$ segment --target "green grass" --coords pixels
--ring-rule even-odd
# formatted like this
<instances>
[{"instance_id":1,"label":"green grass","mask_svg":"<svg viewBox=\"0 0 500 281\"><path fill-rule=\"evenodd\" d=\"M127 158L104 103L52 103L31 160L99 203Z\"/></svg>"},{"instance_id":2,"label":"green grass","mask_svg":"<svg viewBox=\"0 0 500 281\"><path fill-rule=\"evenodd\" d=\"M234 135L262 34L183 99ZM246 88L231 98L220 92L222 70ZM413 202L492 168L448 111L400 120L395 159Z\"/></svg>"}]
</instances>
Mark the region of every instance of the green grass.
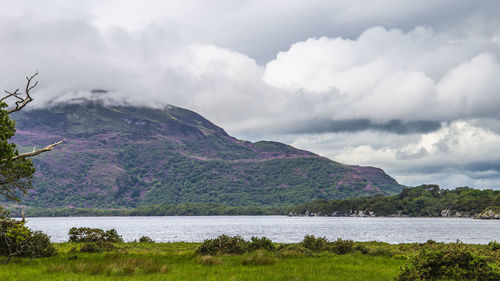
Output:
<instances>
[{"instance_id":1,"label":"green grass","mask_svg":"<svg viewBox=\"0 0 500 281\"><path fill-rule=\"evenodd\" d=\"M273 252L259 251L243 255L225 256L216 257L195 255L194 250L200 245L196 243L116 243L117 248L113 252L105 253L72 253L71 249L80 245L71 243L57 244L59 254L53 257L36 259L18 258L14 259L8 264L0 264L0 280L33 280L36 275L36 281L45 280L391 280L398 274L400 266L404 265L404 260L381 256L371 256L359 254L337 255L325 252L312 257L302 256L281 256ZM76 255L77 259L70 259Z\"/></svg>"},{"instance_id":2,"label":"green grass","mask_svg":"<svg viewBox=\"0 0 500 281\"><path fill-rule=\"evenodd\" d=\"M259 250L241 255L213 256L199 256L194 253L201 243L182 243L114 243L115 247L112 252L94 253L77 253L81 243L63 243L55 244L58 250L58 255L48 258L31 259L27 258L15 258L8 264L0 264L0 280L28 280L32 281L51 280L246 280L393 280L398 275L408 256L414 253L420 247L417 243L396 245L379 242L355 242L355 249L363 248L364 255L358 250L353 254L339 255L330 252L312 253L304 253L290 248L272 251ZM500 252L491 250L488 245L465 245L468 249L484 256L488 256L493 265L498 262ZM451 244L442 244L443 248Z\"/></svg>"}]
</instances>

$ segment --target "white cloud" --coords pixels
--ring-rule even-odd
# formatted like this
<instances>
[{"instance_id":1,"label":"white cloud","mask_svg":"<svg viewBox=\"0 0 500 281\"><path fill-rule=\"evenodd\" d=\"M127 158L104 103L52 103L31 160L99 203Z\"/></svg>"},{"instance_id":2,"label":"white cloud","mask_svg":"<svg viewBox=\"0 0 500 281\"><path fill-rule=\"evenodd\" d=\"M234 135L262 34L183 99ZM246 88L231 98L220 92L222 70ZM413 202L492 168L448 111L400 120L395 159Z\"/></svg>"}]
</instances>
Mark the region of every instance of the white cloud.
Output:
<instances>
[{"instance_id":1,"label":"white cloud","mask_svg":"<svg viewBox=\"0 0 500 281\"><path fill-rule=\"evenodd\" d=\"M337 91L343 94L336 100L343 106L335 107L330 116L335 119L366 118L377 120L403 119L408 120L452 120L456 118L469 118L477 116L498 116L497 108L500 106L499 83L497 79L500 73L500 66L495 53L484 52L491 46L484 43L466 40L457 43L451 43L448 34L438 34L426 27L418 27L407 33L397 29L386 29L379 26L364 31L356 40L337 38L313 38L293 44L288 51L279 53L275 59L267 64L263 80L270 85L292 91L303 90L311 92L311 95L318 92Z\"/></svg>"},{"instance_id":2,"label":"white cloud","mask_svg":"<svg viewBox=\"0 0 500 281\"><path fill-rule=\"evenodd\" d=\"M23 77L39 69L40 84L35 93L35 107L80 97L97 98L90 91L96 88L110 90L109 95L99 97L107 101L149 106L178 105L196 111L240 138L282 140L343 162L380 166L406 183L433 178L451 179L453 175L472 183L496 183L500 176L494 168L500 157L497 153L500 130L498 109L500 105L499 56L500 21L497 16L500 6L490 1L389 1L275 1L249 1L244 4L226 0L214 2L196 1L121 1L101 1L89 0L74 2L55 0L43 1L28 0L20 2L3 1L0 20L0 85L7 90L24 85ZM439 131L424 134L414 133L396 134L368 128L396 119L402 123L425 120L444 125ZM307 131L307 126L354 120L369 120L365 128L342 133L329 132L326 125L326 133L294 135L288 132ZM436 167L450 167L446 172Z\"/></svg>"},{"instance_id":3,"label":"white cloud","mask_svg":"<svg viewBox=\"0 0 500 281\"><path fill-rule=\"evenodd\" d=\"M420 135L399 135L374 131L359 132L348 136L351 141L345 142L346 138L345 133L314 135L304 136L296 138L293 145L306 149L314 148L321 154L344 163L370 165L384 167L389 174L394 175L403 184L412 185L433 182L448 188L453 187L467 185L485 188L500 188L500 134L479 126L483 120L478 119L469 121L455 121L445 125L438 131ZM498 126L500 121L496 121Z\"/></svg>"}]
</instances>

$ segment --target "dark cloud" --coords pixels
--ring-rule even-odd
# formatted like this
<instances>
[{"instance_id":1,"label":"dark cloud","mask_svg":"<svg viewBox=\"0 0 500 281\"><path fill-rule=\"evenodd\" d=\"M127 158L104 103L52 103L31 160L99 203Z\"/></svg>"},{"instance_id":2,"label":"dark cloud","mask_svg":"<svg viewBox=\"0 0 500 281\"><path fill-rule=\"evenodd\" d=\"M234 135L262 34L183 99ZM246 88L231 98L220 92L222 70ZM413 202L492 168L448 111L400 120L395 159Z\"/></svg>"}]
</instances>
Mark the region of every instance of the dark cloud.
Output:
<instances>
[{"instance_id":1,"label":"dark cloud","mask_svg":"<svg viewBox=\"0 0 500 281\"><path fill-rule=\"evenodd\" d=\"M397 134L404 134L427 133L439 130L441 127L441 123L436 121L428 121L424 120L418 121L412 121L392 120L380 123L367 119L334 120L318 119L309 121L304 124L294 124L294 127L285 133L298 133L313 134L347 132L358 132L368 130L372 130L392 133Z\"/></svg>"}]
</instances>

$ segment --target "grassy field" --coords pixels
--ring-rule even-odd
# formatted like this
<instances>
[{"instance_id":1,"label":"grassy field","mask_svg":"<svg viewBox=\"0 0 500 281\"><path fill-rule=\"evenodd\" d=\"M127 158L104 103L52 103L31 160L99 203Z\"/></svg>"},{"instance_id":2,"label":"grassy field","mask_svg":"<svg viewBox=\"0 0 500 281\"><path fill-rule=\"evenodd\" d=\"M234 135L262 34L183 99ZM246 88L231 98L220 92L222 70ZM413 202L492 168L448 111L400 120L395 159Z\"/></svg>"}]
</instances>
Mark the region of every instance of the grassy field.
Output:
<instances>
[{"instance_id":1,"label":"grassy field","mask_svg":"<svg viewBox=\"0 0 500 281\"><path fill-rule=\"evenodd\" d=\"M269 252L260 250L241 255L213 256L200 256L195 254L195 250L199 247L200 243L115 243L115 249L101 253L74 253L82 244L74 243L64 243L56 244L58 255L48 258L31 259L27 258L15 258L8 264L0 264L0 280L168 280L392 280L399 274L400 268L406 261L405 254L411 253L415 244L395 245L373 242L362 243L356 242L370 250L370 254L354 253L342 255L326 252L305 255L292 251L277 251ZM486 246L471 245L475 252L487 251Z\"/></svg>"}]
</instances>

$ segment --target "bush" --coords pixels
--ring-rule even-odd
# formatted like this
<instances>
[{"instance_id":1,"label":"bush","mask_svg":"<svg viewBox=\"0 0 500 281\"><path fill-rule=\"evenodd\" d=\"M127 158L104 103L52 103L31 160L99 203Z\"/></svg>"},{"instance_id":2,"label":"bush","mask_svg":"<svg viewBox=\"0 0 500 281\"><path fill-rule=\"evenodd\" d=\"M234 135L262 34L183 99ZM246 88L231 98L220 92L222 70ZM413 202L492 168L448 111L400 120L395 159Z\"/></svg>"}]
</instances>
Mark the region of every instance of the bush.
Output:
<instances>
[{"instance_id":1,"label":"bush","mask_svg":"<svg viewBox=\"0 0 500 281\"><path fill-rule=\"evenodd\" d=\"M359 244L355 245L353 250L358 252L362 254L369 254L370 251L369 248L363 245Z\"/></svg>"},{"instance_id":2,"label":"bush","mask_svg":"<svg viewBox=\"0 0 500 281\"><path fill-rule=\"evenodd\" d=\"M33 232L28 228L22 222L10 219L0 219L0 255L7 256L7 263L15 256L29 257L33 258L40 257L45 257L55 255L56 251L48 236L40 231Z\"/></svg>"},{"instance_id":3,"label":"bush","mask_svg":"<svg viewBox=\"0 0 500 281\"><path fill-rule=\"evenodd\" d=\"M389 248L379 247L376 248L371 250L368 254L372 256L383 256L392 257L394 256L394 252Z\"/></svg>"},{"instance_id":4,"label":"bush","mask_svg":"<svg viewBox=\"0 0 500 281\"><path fill-rule=\"evenodd\" d=\"M325 237L319 237L317 238L313 235L306 235L303 240L303 241L299 243L300 245L301 246L312 251L317 252L323 251L327 250L327 245L328 243Z\"/></svg>"},{"instance_id":5,"label":"bush","mask_svg":"<svg viewBox=\"0 0 500 281\"><path fill-rule=\"evenodd\" d=\"M103 242L107 241L108 242L123 242L122 238L115 229L111 229L105 232L101 229L95 228L82 227L78 228L74 227L69 230L69 241L72 242L99 242L99 241Z\"/></svg>"},{"instance_id":6,"label":"bush","mask_svg":"<svg viewBox=\"0 0 500 281\"><path fill-rule=\"evenodd\" d=\"M311 256L313 255L312 251L304 247L299 244L283 244L285 245L280 245L278 248L278 255L283 258L295 258L307 256Z\"/></svg>"},{"instance_id":7,"label":"bush","mask_svg":"<svg viewBox=\"0 0 500 281\"><path fill-rule=\"evenodd\" d=\"M471 252L466 249L459 244L455 244L448 248L438 250L431 247L424 247L414 256L409 259L403 268L397 280L433 280L440 279L463 280L500 280L500 273L489 266L486 259Z\"/></svg>"},{"instance_id":8,"label":"bush","mask_svg":"<svg viewBox=\"0 0 500 281\"><path fill-rule=\"evenodd\" d=\"M340 238L338 238L337 241L332 242L330 245L330 251L331 251L337 254L345 254L354 252L354 242L351 240L343 240Z\"/></svg>"},{"instance_id":9,"label":"bush","mask_svg":"<svg viewBox=\"0 0 500 281\"><path fill-rule=\"evenodd\" d=\"M241 236L237 236L231 237L223 234L214 239L206 239L195 252L201 255L209 255L216 256L214 255L235 254L242 254L246 252L249 243L245 241Z\"/></svg>"},{"instance_id":10,"label":"bush","mask_svg":"<svg viewBox=\"0 0 500 281\"><path fill-rule=\"evenodd\" d=\"M142 243L154 243L154 241L148 236L143 236L139 238L139 242Z\"/></svg>"},{"instance_id":11,"label":"bush","mask_svg":"<svg viewBox=\"0 0 500 281\"><path fill-rule=\"evenodd\" d=\"M123 242L123 239L121 235L118 235L117 231L115 229L111 229L105 232L103 237L104 241L111 242Z\"/></svg>"},{"instance_id":12,"label":"bush","mask_svg":"<svg viewBox=\"0 0 500 281\"><path fill-rule=\"evenodd\" d=\"M29 250L30 253L25 256L38 257L49 257L55 255L57 252L53 244L52 244L48 235L40 231L36 231L28 238Z\"/></svg>"},{"instance_id":13,"label":"bush","mask_svg":"<svg viewBox=\"0 0 500 281\"><path fill-rule=\"evenodd\" d=\"M492 241L488 243L489 248L493 251L495 251L500 250L500 243L496 241Z\"/></svg>"},{"instance_id":14,"label":"bush","mask_svg":"<svg viewBox=\"0 0 500 281\"><path fill-rule=\"evenodd\" d=\"M257 238L259 237L251 237L251 240L248 245L247 249L248 251L252 251L261 249L271 251L275 249L275 247L271 240L269 238L265 237Z\"/></svg>"},{"instance_id":15,"label":"bush","mask_svg":"<svg viewBox=\"0 0 500 281\"><path fill-rule=\"evenodd\" d=\"M107 241L99 241L97 242L85 242L81 247L79 251L79 252L84 253L82 252L92 253L96 253L106 251L110 251L114 249L115 248L111 242Z\"/></svg>"}]
</instances>

